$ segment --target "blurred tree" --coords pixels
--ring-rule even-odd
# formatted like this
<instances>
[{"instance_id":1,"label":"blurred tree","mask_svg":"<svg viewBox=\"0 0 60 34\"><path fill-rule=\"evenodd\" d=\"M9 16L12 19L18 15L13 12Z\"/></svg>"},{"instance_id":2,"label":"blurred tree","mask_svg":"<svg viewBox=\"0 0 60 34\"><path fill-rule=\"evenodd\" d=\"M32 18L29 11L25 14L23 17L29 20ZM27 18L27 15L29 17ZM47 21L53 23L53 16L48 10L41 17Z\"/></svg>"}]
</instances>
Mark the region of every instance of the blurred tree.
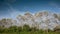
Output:
<instances>
[{"instance_id":1,"label":"blurred tree","mask_svg":"<svg viewBox=\"0 0 60 34\"><path fill-rule=\"evenodd\" d=\"M10 27L9 28L9 32L17 32L17 26L12 26Z\"/></svg>"},{"instance_id":2,"label":"blurred tree","mask_svg":"<svg viewBox=\"0 0 60 34\"><path fill-rule=\"evenodd\" d=\"M4 32L4 27L0 26L0 33Z\"/></svg>"},{"instance_id":3,"label":"blurred tree","mask_svg":"<svg viewBox=\"0 0 60 34\"><path fill-rule=\"evenodd\" d=\"M26 23L23 27L23 31L29 31L30 28L28 24L27 26Z\"/></svg>"},{"instance_id":4,"label":"blurred tree","mask_svg":"<svg viewBox=\"0 0 60 34\"><path fill-rule=\"evenodd\" d=\"M19 26L17 30L19 31L16 32L19 32L23 31L22 27Z\"/></svg>"},{"instance_id":5,"label":"blurred tree","mask_svg":"<svg viewBox=\"0 0 60 34\"><path fill-rule=\"evenodd\" d=\"M57 26L54 28L54 31L57 32L59 31L60 33L60 25Z\"/></svg>"},{"instance_id":6,"label":"blurred tree","mask_svg":"<svg viewBox=\"0 0 60 34\"><path fill-rule=\"evenodd\" d=\"M54 13L53 16L56 18L58 18L58 15Z\"/></svg>"},{"instance_id":7,"label":"blurred tree","mask_svg":"<svg viewBox=\"0 0 60 34\"><path fill-rule=\"evenodd\" d=\"M0 21L2 27L3 26L7 24L7 23L5 18Z\"/></svg>"},{"instance_id":8,"label":"blurred tree","mask_svg":"<svg viewBox=\"0 0 60 34\"><path fill-rule=\"evenodd\" d=\"M60 15L58 15L58 19L60 22Z\"/></svg>"}]
</instances>

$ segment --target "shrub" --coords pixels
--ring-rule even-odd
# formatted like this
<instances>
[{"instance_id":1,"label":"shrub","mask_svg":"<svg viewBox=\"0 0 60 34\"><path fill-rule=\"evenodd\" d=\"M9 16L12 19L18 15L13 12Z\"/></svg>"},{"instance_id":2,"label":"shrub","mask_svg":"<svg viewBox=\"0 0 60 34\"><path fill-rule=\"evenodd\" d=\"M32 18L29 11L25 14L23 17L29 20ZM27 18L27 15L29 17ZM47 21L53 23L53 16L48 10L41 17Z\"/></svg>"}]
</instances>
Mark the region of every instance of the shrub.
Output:
<instances>
[{"instance_id":1,"label":"shrub","mask_svg":"<svg viewBox=\"0 0 60 34\"><path fill-rule=\"evenodd\" d=\"M30 27L29 26L25 24L23 27L23 31L29 31Z\"/></svg>"},{"instance_id":2,"label":"shrub","mask_svg":"<svg viewBox=\"0 0 60 34\"><path fill-rule=\"evenodd\" d=\"M21 32L22 31L22 27L18 27L17 30L17 32Z\"/></svg>"},{"instance_id":3,"label":"shrub","mask_svg":"<svg viewBox=\"0 0 60 34\"><path fill-rule=\"evenodd\" d=\"M12 26L9 28L9 32L17 32L18 28L17 30L17 26Z\"/></svg>"}]
</instances>

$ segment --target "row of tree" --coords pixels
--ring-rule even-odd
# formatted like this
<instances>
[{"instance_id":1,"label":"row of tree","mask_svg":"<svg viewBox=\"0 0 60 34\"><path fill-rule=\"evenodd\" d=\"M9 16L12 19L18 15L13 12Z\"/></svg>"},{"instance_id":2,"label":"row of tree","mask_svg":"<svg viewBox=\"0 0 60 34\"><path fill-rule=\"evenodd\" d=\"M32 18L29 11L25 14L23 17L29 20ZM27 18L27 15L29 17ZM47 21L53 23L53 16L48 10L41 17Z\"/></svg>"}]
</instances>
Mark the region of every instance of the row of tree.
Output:
<instances>
[{"instance_id":1,"label":"row of tree","mask_svg":"<svg viewBox=\"0 0 60 34\"><path fill-rule=\"evenodd\" d=\"M0 25L1 27L0 27L0 32L18 32L18 31L20 32L20 31L37 31L40 28L40 29L45 29L46 28L48 29L49 26L50 29L55 29L55 30L58 29L57 26L58 25L58 27L60 27L59 25L60 25L60 16L57 15L57 14L52 15L51 14L50 15L47 12L37 13L35 16L30 14L30 13L27 13L23 16L22 15L19 15L17 16L17 20L7 19L6 18L0 20ZM46 26L46 23L48 26ZM56 19L57 17L58 19ZM27 25L25 25L26 23ZM17 25L19 25L18 27ZM7 29L6 27L8 27ZM14 26L15 23L15 26ZM38 29L35 28L38 28ZM42 17L44 17L42 18ZM47 13L47 14L46 13ZM46 14L46 15L45 14ZM39 16L40 15L40 16ZM18 22L17 21L18 21ZM59 24L59 25L58 25ZM56 27L55 26L56 26ZM60 29L60 28L59 29Z\"/></svg>"},{"instance_id":2,"label":"row of tree","mask_svg":"<svg viewBox=\"0 0 60 34\"><path fill-rule=\"evenodd\" d=\"M25 31L29 32L34 31L38 31L38 28L37 30L34 26L34 28L31 28L27 25L22 26L24 27L18 26L20 27L14 26L10 26L12 27L7 28L0 26L0 33L6 32L5 33L11 32L9 33L16 32L20 32Z\"/></svg>"}]
</instances>

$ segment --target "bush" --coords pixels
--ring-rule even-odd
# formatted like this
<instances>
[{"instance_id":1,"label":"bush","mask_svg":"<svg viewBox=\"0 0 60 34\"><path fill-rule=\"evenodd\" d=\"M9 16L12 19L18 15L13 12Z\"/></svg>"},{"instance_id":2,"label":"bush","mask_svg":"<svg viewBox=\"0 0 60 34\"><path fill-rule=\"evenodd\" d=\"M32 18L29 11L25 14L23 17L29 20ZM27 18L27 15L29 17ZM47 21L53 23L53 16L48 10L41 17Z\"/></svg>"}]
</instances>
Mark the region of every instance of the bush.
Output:
<instances>
[{"instance_id":1,"label":"bush","mask_svg":"<svg viewBox=\"0 0 60 34\"><path fill-rule=\"evenodd\" d=\"M0 26L0 33L4 32L4 27Z\"/></svg>"},{"instance_id":2,"label":"bush","mask_svg":"<svg viewBox=\"0 0 60 34\"><path fill-rule=\"evenodd\" d=\"M9 32L17 32L18 28L17 30L17 26L12 26L9 28Z\"/></svg>"},{"instance_id":3,"label":"bush","mask_svg":"<svg viewBox=\"0 0 60 34\"><path fill-rule=\"evenodd\" d=\"M30 27L29 26L25 24L23 27L23 31L29 31Z\"/></svg>"},{"instance_id":4,"label":"bush","mask_svg":"<svg viewBox=\"0 0 60 34\"><path fill-rule=\"evenodd\" d=\"M33 31L38 31L40 30L35 27L32 28L30 28L30 31L35 32Z\"/></svg>"},{"instance_id":5,"label":"bush","mask_svg":"<svg viewBox=\"0 0 60 34\"><path fill-rule=\"evenodd\" d=\"M17 32L21 32L22 31L22 27L18 27L17 30Z\"/></svg>"}]
</instances>

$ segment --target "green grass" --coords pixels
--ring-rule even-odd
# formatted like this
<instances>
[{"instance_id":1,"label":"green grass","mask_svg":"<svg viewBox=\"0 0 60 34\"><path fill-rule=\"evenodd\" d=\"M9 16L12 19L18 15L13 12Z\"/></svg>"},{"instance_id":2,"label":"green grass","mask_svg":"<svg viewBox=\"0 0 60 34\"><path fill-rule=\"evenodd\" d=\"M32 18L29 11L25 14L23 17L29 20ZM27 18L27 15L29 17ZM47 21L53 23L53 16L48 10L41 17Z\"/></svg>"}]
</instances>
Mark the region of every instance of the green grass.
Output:
<instances>
[{"instance_id":1,"label":"green grass","mask_svg":"<svg viewBox=\"0 0 60 34\"><path fill-rule=\"evenodd\" d=\"M9 33L11 32L6 33L2 32L4 33L0 33L1 34L56 34L60 34L60 32L48 32L48 33L45 31L46 32L36 31L32 32L34 31L30 32L26 31L22 31L20 32L13 32Z\"/></svg>"},{"instance_id":2,"label":"green grass","mask_svg":"<svg viewBox=\"0 0 60 34\"><path fill-rule=\"evenodd\" d=\"M22 27L12 26L9 28L0 27L0 34L60 34L60 32L57 32L49 30L49 31L50 32L41 30L34 28L36 27L32 28L31 28L27 25L25 25L25 27L24 25L22 29Z\"/></svg>"}]
</instances>

